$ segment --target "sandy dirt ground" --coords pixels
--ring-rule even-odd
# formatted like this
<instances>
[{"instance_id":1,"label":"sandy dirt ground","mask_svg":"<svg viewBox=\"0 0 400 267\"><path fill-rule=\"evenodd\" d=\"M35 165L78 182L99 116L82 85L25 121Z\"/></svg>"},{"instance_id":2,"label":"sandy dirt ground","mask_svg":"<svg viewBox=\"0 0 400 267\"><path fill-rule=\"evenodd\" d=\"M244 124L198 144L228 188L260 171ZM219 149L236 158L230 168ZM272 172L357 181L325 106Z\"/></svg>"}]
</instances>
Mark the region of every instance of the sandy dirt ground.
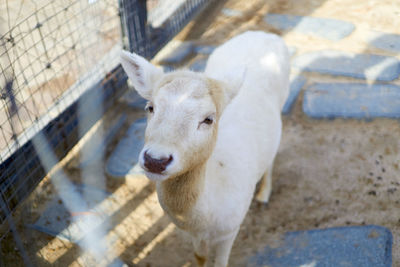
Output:
<instances>
[{"instance_id":1,"label":"sandy dirt ground","mask_svg":"<svg viewBox=\"0 0 400 267\"><path fill-rule=\"evenodd\" d=\"M400 212L400 182L399 175L400 125L397 120L377 119L370 121L346 120L313 120L304 115L301 108L302 92L291 114L283 117L283 133L281 145L275 162L272 195L268 206L253 202L233 247L230 259L230 266L245 266L248 258L264 246L275 244L285 232L339 226L377 224L391 229L394 239L393 250L393 266L400 266ZM213 4L200 16L193 21L177 36L177 40L193 40L206 44L220 44L232 36L249 29L272 31L283 36L289 46L297 46L297 55L312 50L330 49L397 56L368 46L364 40L369 29L400 34L400 4L393 1L333 0L305 1L248 1L235 1L222 1ZM129 266L195 266L192 247L187 237L171 223L158 204L153 184L143 177L107 178L107 188L118 200L119 210L110 217L111 229L107 237L109 241L114 236L110 259L118 257ZM26 252L34 265L41 266L92 266L93 262L78 246L22 226L37 219L48 200L54 192L49 178L46 178L18 211L15 217L20 236ZM283 33L268 27L262 19L266 13L281 13L341 19L354 23L357 28L352 35L342 40L334 42L293 32ZM22 266L21 252L16 249L13 235L9 234L1 243L4 266ZM106 129L118 114L124 112L128 114L128 120L119 134L120 138L131 122L144 115L142 111L132 109L122 102L105 115L103 122ZM73 154L65 161L64 169L73 182L81 180L81 170L77 168L78 156ZM349 78L334 78L326 75L306 74L307 86L318 81L357 81ZM225 17L220 12L225 7L240 10L245 15L237 17ZM112 151L118 140L114 140L107 149L107 156Z\"/></svg>"}]
</instances>

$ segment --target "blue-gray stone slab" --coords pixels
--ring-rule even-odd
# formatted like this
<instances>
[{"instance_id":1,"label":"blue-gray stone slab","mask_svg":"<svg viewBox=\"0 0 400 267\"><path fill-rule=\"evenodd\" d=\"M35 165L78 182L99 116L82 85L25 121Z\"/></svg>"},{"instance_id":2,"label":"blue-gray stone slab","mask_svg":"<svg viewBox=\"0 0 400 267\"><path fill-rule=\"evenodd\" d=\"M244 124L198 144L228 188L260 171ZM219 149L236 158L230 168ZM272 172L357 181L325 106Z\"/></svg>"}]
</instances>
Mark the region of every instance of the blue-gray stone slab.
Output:
<instances>
[{"instance_id":1,"label":"blue-gray stone slab","mask_svg":"<svg viewBox=\"0 0 400 267\"><path fill-rule=\"evenodd\" d=\"M169 54L159 62L161 62L161 64L179 64L181 63L189 56L194 52L194 44L191 42L183 42Z\"/></svg>"},{"instance_id":2,"label":"blue-gray stone slab","mask_svg":"<svg viewBox=\"0 0 400 267\"><path fill-rule=\"evenodd\" d=\"M398 53L400 53L400 35L398 34L392 34L375 31L372 31L368 34L367 39L368 43L372 46L377 48L391 52Z\"/></svg>"},{"instance_id":3,"label":"blue-gray stone slab","mask_svg":"<svg viewBox=\"0 0 400 267\"><path fill-rule=\"evenodd\" d=\"M87 206L88 210L81 210L69 211L64 204L58 195L54 196L50 202L47 205L44 211L36 222L26 226L70 242L78 243L83 238L85 234L83 231L86 227L84 227L84 216L98 216L101 218L105 217L109 215L109 208L112 206L104 202L107 198L112 196L109 193L90 186L80 184L82 185L76 185L71 193L77 193L85 200L86 204L81 206ZM104 221L104 219L95 221L99 224L97 225L91 225L92 230L93 229ZM71 196L65 195L66 198L72 198L76 195L71 194ZM97 205L102 202L104 205ZM69 193L66 190L64 194Z\"/></svg>"},{"instance_id":4,"label":"blue-gray stone slab","mask_svg":"<svg viewBox=\"0 0 400 267\"><path fill-rule=\"evenodd\" d=\"M142 98L133 88L129 90L121 97L122 101L126 103L129 106L133 108L135 108L144 109L147 103L147 100L143 98Z\"/></svg>"},{"instance_id":5,"label":"blue-gray stone slab","mask_svg":"<svg viewBox=\"0 0 400 267\"><path fill-rule=\"evenodd\" d=\"M400 118L400 86L388 84L381 85L376 83L372 85L355 83L318 83L311 86L304 92L303 107L304 113L313 118L348 118L367 119L379 117L396 118Z\"/></svg>"},{"instance_id":6,"label":"blue-gray stone slab","mask_svg":"<svg viewBox=\"0 0 400 267\"><path fill-rule=\"evenodd\" d=\"M267 14L264 18L265 22L280 30L287 31L293 30L299 32L313 35L335 41L342 39L352 33L355 27L352 23L344 21L333 19L311 17L290 15L278 14Z\"/></svg>"},{"instance_id":7,"label":"blue-gray stone slab","mask_svg":"<svg viewBox=\"0 0 400 267\"><path fill-rule=\"evenodd\" d=\"M189 69L197 72L203 72L205 69L207 62L207 58L202 58L197 60L189 66Z\"/></svg>"},{"instance_id":8,"label":"blue-gray stone slab","mask_svg":"<svg viewBox=\"0 0 400 267\"><path fill-rule=\"evenodd\" d=\"M362 226L342 227L317 230L290 232L286 234L278 246L273 248L268 246L254 257L250 259L248 266L257 267L271 266L276 267L301 266L316 267L347 267L351 266L374 267L390 267L392 263L392 234L387 228L372 225L370 226Z\"/></svg>"},{"instance_id":9,"label":"blue-gray stone slab","mask_svg":"<svg viewBox=\"0 0 400 267\"><path fill-rule=\"evenodd\" d=\"M292 66L300 69L304 71L314 72L336 76L344 76L362 79L384 81L391 81L399 77L400 73L400 61L394 57L390 57L370 54L356 54L339 51L327 50L320 51L312 52L296 56L292 61Z\"/></svg>"},{"instance_id":10,"label":"blue-gray stone slab","mask_svg":"<svg viewBox=\"0 0 400 267\"><path fill-rule=\"evenodd\" d=\"M85 153L85 157L82 155L80 162L80 168L84 168L89 165L96 162L100 161L104 155L106 147L114 138L123 125L127 117L127 114L123 114L118 117L116 121L108 130L104 135L97 138L90 138L80 151L89 150L89 153ZM100 142L96 144L94 140L99 140L100 138ZM97 135L99 133L94 133Z\"/></svg>"},{"instance_id":11,"label":"blue-gray stone slab","mask_svg":"<svg viewBox=\"0 0 400 267\"><path fill-rule=\"evenodd\" d=\"M243 12L241 11L228 8L223 8L221 11L223 15L224 15L228 17L235 17L242 16L243 14Z\"/></svg>"},{"instance_id":12,"label":"blue-gray stone slab","mask_svg":"<svg viewBox=\"0 0 400 267\"><path fill-rule=\"evenodd\" d=\"M166 73L174 71L176 68L172 66L168 65L161 65L161 67L164 73Z\"/></svg>"},{"instance_id":13,"label":"blue-gray stone slab","mask_svg":"<svg viewBox=\"0 0 400 267\"><path fill-rule=\"evenodd\" d=\"M291 80L290 84L290 88L289 95L282 110L282 114L289 114L292 109L293 105L295 102L302 88L306 82L306 81L305 77L301 76L297 76Z\"/></svg>"},{"instance_id":14,"label":"blue-gray stone slab","mask_svg":"<svg viewBox=\"0 0 400 267\"><path fill-rule=\"evenodd\" d=\"M142 149L144 145L144 136L146 125L146 118L141 119L137 120L130 126L125 135L119 142L107 161L106 166L106 172L110 175L114 177L123 177L131 175L140 174L144 174L143 169L139 166L138 161L139 154Z\"/></svg>"},{"instance_id":15,"label":"blue-gray stone slab","mask_svg":"<svg viewBox=\"0 0 400 267\"><path fill-rule=\"evenodd\" d=\"M197 54L208 55L210 55L216 48L216 46L212 45L198 45L200 46L196 46L194 50Z\"/></svg>"}]
</instances>

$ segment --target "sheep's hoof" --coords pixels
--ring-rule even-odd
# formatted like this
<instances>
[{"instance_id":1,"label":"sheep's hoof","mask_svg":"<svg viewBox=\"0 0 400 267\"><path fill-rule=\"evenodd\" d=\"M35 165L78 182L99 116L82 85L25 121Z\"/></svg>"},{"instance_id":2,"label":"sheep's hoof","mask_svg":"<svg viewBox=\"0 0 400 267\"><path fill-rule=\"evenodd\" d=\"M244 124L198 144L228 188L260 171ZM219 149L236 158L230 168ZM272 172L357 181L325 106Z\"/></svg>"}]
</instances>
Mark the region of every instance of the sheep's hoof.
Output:
<instances>
[{"instance_id":1,"label":"sheep's hoof","mask_svg":"<svg viewBox=\"0 0 400 267\"><path fill-rule=\"evenodd\" d=\"M255 206L257 211L268 210L269 205L268 202L266 202L256 201L256 202Z\"/></svg>"},{"instance_id":2,"label":"sheep's hoof","mask_svg":"<svg viewBox=\"0 0 400 267\"><path fill-rule=\"evenodd\" d=\"M256 200L262 203L267 204L269 200L270 196L270 192L267 192L267 190L260 190L257 194L256 196Z\"/></svg>"},{"instance_id":3,"label":"sheep's hoof","mask_svg":"<svg viewBox=\"0 0 400 267\"><path fill-rule=\"evenodd\" d=\"M194 253L197 264L197 266L202 267L200 266L205 266L207 260L206 257L201 256L196 253Z\"/></svg>"}]
</instances>

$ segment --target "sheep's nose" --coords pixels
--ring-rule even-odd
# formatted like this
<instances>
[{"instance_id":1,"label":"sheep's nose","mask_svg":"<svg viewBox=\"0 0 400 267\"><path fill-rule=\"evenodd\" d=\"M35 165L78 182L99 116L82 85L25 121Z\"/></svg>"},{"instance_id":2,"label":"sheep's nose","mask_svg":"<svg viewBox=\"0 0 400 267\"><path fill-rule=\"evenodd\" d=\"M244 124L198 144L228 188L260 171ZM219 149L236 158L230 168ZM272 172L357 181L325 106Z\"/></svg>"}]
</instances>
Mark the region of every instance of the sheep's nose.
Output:
<instances>
[{"instance_id":1,"label":"sheep's nose","mask_svg":"<svg viewBox=\"0 0 400 267\"><path fill-rule=\"evenodd\" d=\"M154 158L147 153L147 151L145 151L144 156L144 165L148 171L152 173L161 174L166 168L173 160L173 158L171 154L168 158L162 158L158 159Z\"/></svg>"}]
</instances>

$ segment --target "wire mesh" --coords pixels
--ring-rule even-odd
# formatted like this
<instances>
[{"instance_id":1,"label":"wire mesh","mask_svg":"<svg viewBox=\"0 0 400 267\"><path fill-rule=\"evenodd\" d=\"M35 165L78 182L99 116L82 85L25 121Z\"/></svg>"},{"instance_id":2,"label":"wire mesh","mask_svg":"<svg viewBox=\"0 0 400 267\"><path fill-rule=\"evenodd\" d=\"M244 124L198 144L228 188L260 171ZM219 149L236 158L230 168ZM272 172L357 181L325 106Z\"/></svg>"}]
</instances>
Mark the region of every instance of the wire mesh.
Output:
<instances>
[{"instance_id":1,"label":"wire mesh","mask_svg":"<svg viewBox=\"0 0 400 267\"><path fill-rule=\"evenodd\" d=\"M39 131L43 131L59 158L63 156L74 146L78 139L76 128L78 121L75 102L86 94L93 101L95 94L88 92L95 87L104 89L109 99L116 96L114 88L107 87L103 80L118 64L118 57L121 46L120 16L118 2L114 0L89 1L77 0L58 1L42 0L38 1L14 0L7 0L0 2L0 83L0 193L2 205L0 211L0 224L4 223L6 218L27 195L31 192L46 173L41 164L30 141ZM122 72L115 74L121 78Z\"/></svg>"},{"instance_id":2,"label":"wire mesh","mask_svg":"<svg viewBox=\"0 0 400 267\"><path fill-rule=\"evenodd\" d=\"M152 57L189 22L192 17L209 1L199 0L160 1L156 0L68 0L58 1L44 0L5 0L0 3L0 79L0 225L7 223L14 232L16 228L11 215L16 208L33 190L50 169L69 151L126 89L126 76L119 64L119 54L123 44L131 50L148 58ZM50 162L45 159L46 154L54 155ZM15 237L17 244L19 239L15 232ZM0 239L4 237L4 233L0 233ZM29 265L29 259L24 262Z\"/></svg>"},{"instance_id":3,"label":"wire mesh","mask_svg":"<svg viewBox=\"0 0 400 267\"><path fill-rule=\"evenodd\" d=\"M91 76L85 75L96 67L99 76L103 76L118 63L99 66L99 61L120 42L120 24L118 4L115 0L93 1L51 1L47 0L35 1L6 1L1 3L2 22L0 50L2 84L0 108L0 163L9 156L22 144L31 138L31 136L23 136L25 131L45 116L49 117L48 122L64 109L60 102L69 97L70 91L77 91L76 87L85 86L85 80L96 78Z\"/></svg>"},{"instance_id":4,"label":"wire mesh","mask_svg":"<svg viewBox=\"0 0 400 267\"><path fill-rule=\"evenodd\" d=\"M146 9L146 1L136 0L120 0L122 20L122 28L126 46L131 50L144 56L149 59L151 58L169 41L197 14L202 11L211 0L199 0L149 1L147 4L148 9Z\"/></svg>"}]
</instances>

